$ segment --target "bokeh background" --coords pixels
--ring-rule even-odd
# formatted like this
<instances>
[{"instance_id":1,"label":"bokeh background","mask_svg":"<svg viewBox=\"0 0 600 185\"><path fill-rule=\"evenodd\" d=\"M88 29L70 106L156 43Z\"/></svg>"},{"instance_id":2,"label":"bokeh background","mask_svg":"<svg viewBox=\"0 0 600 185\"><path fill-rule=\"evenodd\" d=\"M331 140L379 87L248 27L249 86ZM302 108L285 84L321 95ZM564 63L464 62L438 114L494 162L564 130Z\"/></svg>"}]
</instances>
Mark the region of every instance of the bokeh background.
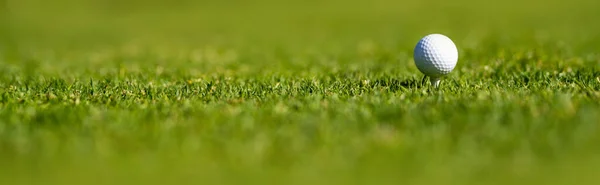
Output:
<instances>
[{"instance_id":1,"label":"bokeh background","mask_svg":"<svg viewBox=\"0 0 600 185\"><path fill-rule=\"evenodd\" d=\"M591 45L599 40L597 33L600 26L596 23L598 2L591 0L561 1L557 0L528 0L524 1L508 0L499 2L466 0L446 1L441 0L407 1L376 0L372 1L271 1L267 0L249 1L194 1L190 0L160 1L155 0L145 1L60 0L56 1L28 0L2 0L2 32L0 36L5 62L16 70L22 70L37 64L38 72L57 73L72 72L83 69L113 68L109 64L95 64L89 56L110 57L112 52L128 53L134 57L145 55L177 55L188 58L194 58L194 52L213 52L213 57L221 57L222 61L213 66L202 65L194 61L179 64L205 72L215 71L217 66L229 62L231 66L223 68L265 69L269 65L275 71L291 67L307 69L315 65L339 66L330 60L298 59L302 61L290 61L289 57L317 53L332 57L348 54L356 55L385 54L402 67L411 63L398 59L411 57L414 44L421 37L430 33L442 33L450 36L460 47L462 57L475 56L481 52L500 51L520 52L537 48L550 47L561 49L575 56L596 51ZM42 58L47 59L64 57L70 58L44 66ZM170 66L155 60L148 60L148 64L138 67ZM484 61L464 61L466 65L487 63ZM37 62L23 63L25 57Z\"/></svg>"}]
</instances>

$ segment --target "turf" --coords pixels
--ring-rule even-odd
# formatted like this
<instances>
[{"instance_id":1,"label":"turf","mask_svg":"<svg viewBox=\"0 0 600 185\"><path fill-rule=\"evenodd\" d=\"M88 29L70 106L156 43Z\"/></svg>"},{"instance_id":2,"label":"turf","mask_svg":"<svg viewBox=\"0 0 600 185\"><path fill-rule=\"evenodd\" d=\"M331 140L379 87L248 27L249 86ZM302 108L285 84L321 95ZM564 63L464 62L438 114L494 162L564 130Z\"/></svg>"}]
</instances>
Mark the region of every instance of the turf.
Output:
<instances>
[{"instance_id":1,"label":"turf","mask_svg":"<svg viewBox=\"0 0 600 185\"><path fill-rule=\"evenodd\" d=\"M393 184L598 184L600 128L600 26L593 21L600 18L597 0L480 2L472 0L444 1L290 1L286 2L266 1L174 1L170 3L155 1L88 1L61 0L55 2L0 0L0 145L0 184ZM442 33L452 38L459 48L459 64L437 89L419 83L422 77L412 62L412 49L419 39L428 33Z\"/></svg>"}]
</instances>

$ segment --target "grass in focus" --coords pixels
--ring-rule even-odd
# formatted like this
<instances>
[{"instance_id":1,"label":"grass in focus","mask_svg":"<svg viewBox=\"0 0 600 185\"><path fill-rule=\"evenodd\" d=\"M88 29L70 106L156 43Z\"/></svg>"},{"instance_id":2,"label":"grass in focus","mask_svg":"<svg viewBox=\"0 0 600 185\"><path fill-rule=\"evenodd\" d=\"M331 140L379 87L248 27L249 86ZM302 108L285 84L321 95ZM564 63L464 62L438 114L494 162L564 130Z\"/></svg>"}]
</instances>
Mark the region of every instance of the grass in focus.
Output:
<instances>
[{"instance_id":1,"label":"grass in focus","mask_svg":"<svg viewBox=\"0 0 600 185\"><path fill-rule=\"evenodd\" d=\"M243 2L179 1L168 3L153 1L129 1L117 2L64 0L48 4L44 2L4 0L0 22L0 184L400 184L598 184L596 176L599 169L600 72L599 67L600 27L587 21L599 18L596 1L521 1L486 2L463 0L450 3L442 1L414 2L378 1L276 2L267 1ZM412 62L412 49L419 39L430 33L442 33L452 38L459 48L459 64L437 89L419 85L421 75Z\"/></svg>"}]
</instances>

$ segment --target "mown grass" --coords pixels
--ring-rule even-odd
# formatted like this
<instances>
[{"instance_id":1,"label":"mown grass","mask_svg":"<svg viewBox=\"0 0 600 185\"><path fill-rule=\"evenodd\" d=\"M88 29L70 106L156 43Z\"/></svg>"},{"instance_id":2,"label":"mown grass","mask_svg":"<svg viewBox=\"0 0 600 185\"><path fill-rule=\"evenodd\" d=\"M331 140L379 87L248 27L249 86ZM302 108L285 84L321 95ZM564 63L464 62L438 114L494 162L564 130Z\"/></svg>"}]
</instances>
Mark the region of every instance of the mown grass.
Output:
<instances>
[{"instance_id":1,"label":"mown grass","mask_svg":"<svg viewBox=\"0 0 600 185\"><path fill-rule=\"evenodd\" d=\"M599 150L600 89L599 26L589 21L599 18L596 1L506 1L493 3L464 0L449 3L441 1L415 2L378 1L276 2L267 1L243 2L177 1L170 4L152 1L103 2L97 1L78 2L66 0L49 3L29 1L4 1L0 22L0 184L564 184L598 184L596 175L600 169ZM460 58L457 68L443 80L440 89L420 85L421 75L412 62L412 48L419 38L433 32L445 33L459 46Z\"/></svg>"}]
</instances>

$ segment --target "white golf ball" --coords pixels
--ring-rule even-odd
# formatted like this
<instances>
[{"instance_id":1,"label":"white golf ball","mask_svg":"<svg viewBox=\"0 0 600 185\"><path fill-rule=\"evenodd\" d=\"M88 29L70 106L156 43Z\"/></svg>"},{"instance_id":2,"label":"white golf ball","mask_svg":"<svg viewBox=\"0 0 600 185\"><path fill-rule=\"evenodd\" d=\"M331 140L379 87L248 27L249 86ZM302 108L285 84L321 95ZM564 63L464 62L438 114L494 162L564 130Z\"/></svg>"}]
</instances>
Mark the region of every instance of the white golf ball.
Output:
<instances>
[{"instance_id":1,"label":"white golf ball","mask_svg":"<svg viewBox=\"0 0 600 185\"><path fill-rule=\"evenodd\" d=\"M430 34L421 39L416 46L414 50L414 61L417 68L425 75L436 79L449 73L454 69L457 63L458 57L458 52L457 48L451 39L443 35L439 34Z\"/></svg>"}]
</instances>

